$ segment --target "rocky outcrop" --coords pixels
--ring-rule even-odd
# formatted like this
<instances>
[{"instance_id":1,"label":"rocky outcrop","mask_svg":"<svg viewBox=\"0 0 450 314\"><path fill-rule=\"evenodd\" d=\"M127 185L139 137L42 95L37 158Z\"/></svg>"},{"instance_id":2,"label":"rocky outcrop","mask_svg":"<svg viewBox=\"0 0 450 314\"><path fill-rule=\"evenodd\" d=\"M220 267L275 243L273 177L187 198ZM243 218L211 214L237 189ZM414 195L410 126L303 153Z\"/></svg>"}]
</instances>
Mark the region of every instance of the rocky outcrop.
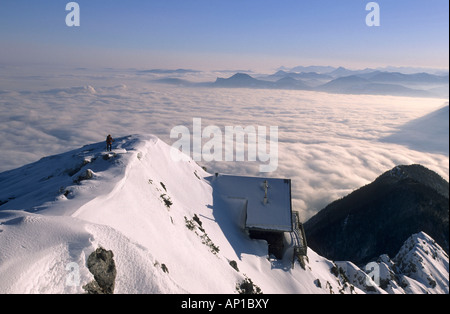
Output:
<instances>
[{"instance_id":1,"label":"rocky outcrop","mask_svg":"<svg viewBox=\"0 0 450 314\"><path fill-rule=\"evenodd\" d=\"M350 262L336 262L340 271L344 273L349 282L366 293L412 294L448 294L449 290L449 262L447 253L426 233L420 232L407 239L395 257L392 259L386 254L381 255L377 260L368 264L361 269Z\"/></svg>"},{"instance_id":2,"label":"rocky outcrop","mask_svg":"<svg viewBox=\"0 0 450 314\"><path fill-rule=\"evenodd\" d=\"M88 169L85 171L77 177L77 179L72 182L79 184L82 181L89 180L93 178L94 176L94 172L92 170Z\"/></svg>"},{"instance_id":3,"label":"rocky outcrop","mask_svg":"<svg viewBox=\"0 0 450 314\"><path fill-rule=\"evenodd\" d=\"M117 273L115 263L113 259L114 255L112 251L105 250L105 249L100 247L90 255L87 262L87 266L89 270L94 276L94 280L82 287L89 294L114 294L115 282L116 275Z\"/></svg>"}]
</instances>

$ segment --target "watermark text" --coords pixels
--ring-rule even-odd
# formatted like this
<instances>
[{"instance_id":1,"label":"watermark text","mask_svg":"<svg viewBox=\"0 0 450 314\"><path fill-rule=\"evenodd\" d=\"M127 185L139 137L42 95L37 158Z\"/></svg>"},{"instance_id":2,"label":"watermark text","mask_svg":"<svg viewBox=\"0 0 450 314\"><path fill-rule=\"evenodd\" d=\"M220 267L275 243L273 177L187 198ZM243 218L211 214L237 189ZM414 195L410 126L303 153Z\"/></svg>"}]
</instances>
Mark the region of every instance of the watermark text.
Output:
<instances>
[{"instance_id":1,"label":"watermark text","mask_svg":"<svg viewBox=\"0 0 450 314\"><path fill-rule=\"evenodd\" d=\"M68 27L79 27L80 25L80 7L78 3L76 2L68 2L66 6L66 11L70 11L66 16L65 22Z\"/></svg>"},{"instance_id":2,"label":"watermark text","mask_svg":"<svg viewBox=\"0 0 450 314\"><path fill-rule=\"evenodd\" d=\"M181 125L172 128L170 135L170 139L178 139L172 146L171 158L176 161L183 160L188 160L190 156L195 161L203 161L207 162L216 161L240 161L261 162L259 168L260 172L274 172L278 167L278 126L272 126L268 127L262 126L225 126L224 131L217 126L212 125L202 128L202 122L201 118L193 118L192 134L188 127ZM185 154L179 154L180 151Z\"/></svg>"}]
</instances>

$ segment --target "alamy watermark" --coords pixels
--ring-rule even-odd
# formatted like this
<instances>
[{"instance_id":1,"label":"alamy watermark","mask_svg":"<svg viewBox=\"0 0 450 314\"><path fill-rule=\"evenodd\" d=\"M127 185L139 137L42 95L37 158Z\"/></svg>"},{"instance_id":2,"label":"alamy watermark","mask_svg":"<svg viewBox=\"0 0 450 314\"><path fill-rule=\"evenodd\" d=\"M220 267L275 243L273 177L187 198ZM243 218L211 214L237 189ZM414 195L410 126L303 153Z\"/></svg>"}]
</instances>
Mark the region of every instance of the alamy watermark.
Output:
<instances>
[{"instance_id":1,"label":"alamy watermark","mask_svg":"<svg viewBox=\"0 0 450 314\"><path fill-rule=\"evenodd\" d=\"M76 2L69 2L66 6L66 11L70 11L66 16L65 22L68 27L80 27L80 5ZM380 5L376 2L369 2L366 6L366 11L370 11L366 16L366 25L370 27L376 26L380 26Z\"/></svg>"},{"instance_id":2,"label":"alamy watermark","mask_svg":"<svg viewBox=\"0 0 450 314\"><path fill-rule=\"evenodd\" d=\"M80 25L80 7L78 3L76 2L68 2L66 6L66 11L70 11L66 16L65 22L68 27L74 27L72 26L79 27Z\"/></svg>"},{"instance_id":3,"label":"alamy watermark","mask_svg":"<svg viewBox=\"0 0 450 314\"><path fill-rule=\"evenodd\" d=\"M366 19L366 25L370 27L376 26L380 26L380 7L378 3L376 2L369 2L366 6L366 11L371 11L367 14Z\"/></svg>"},{"instance_id":4,"label":"alamy watermark","mask_svg":"<svg viewBox=\"0 0 450 314\"><path fill-rule=\"evenodd\" d=\"M72 263L68 263L65 268L69 273L67 274L66 279L66 286L75 287L81 286L80 285L80 279L81 281L80 274L79 266L77 263L73 262Z\"/></svg>"},{"instance_id":5,"label":"alamy watermark","mask_svg":"<svg viewBox=\"0 0 450 314\"><path fill-rule=\"evenodd\" d=\"M370 262L365 266L365 270L368 277L366 277L366 285L369 286L373 286L373 284L374 282L376 286L380 286L380 267L378 263L374 262Z\"/></svg>"},{"instance_id":6,"label":"alamy watermark","mask_svg":"<svg viewBox=\"0 0 450 314\"><path fill-rule=\"evenodd\" d=\"M202 122L201 118L193 118L192 133L188 127L181 125L176 126L170 131L170 139L178 139L172 145L171 158L176 161L187 160L191 157L195 161L204 161L208 162L215 161L241 161L260 162L259 171L264 173L277 171L278 165L278 126L272 126L268 127L264 126L225 126L224 131L217 126L212 125L202 128ZM179 154L180 151L185 154Z\"/></svg>"}]
</instances>

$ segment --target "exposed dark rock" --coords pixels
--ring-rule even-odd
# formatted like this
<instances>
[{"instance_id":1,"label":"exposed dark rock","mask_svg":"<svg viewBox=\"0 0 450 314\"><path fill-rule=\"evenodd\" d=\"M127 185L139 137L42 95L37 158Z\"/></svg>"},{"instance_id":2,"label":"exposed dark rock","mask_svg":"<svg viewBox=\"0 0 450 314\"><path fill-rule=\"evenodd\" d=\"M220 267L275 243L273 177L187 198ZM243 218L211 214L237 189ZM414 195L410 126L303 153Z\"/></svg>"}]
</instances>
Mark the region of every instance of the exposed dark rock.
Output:
<instances>
[{"instance_id":1,"label":"exposed dark rock","mask_svg":"<svg viewBox=\"0 0 450 314\"><path fill-rule=\"evenodd\" d=\"M233 260L229 262L229 265L234 268L238 273L239 271L239 269L236 261Z\"/></svg>"},{"instance_id":2,"label":"exposed dark rock","mask_svg":"<svg viewBox=\"0 0 450 314\"><path fill-rule=\"evenodd\" d=\"M166 265L165 264L161 264L161 269L164 271L162 272L169 273L169 271Z\"/></svg>"},{"instance_id":3,"label":"exposed dark rock","mask_svg":"<svg viewBox=\"0 0 450 314\"><path fill-rule=\"evenodd\" d=\"M80 183L82 181L89 180L93 178L94 174L94 172L92 170L88 169L78 176L76 180L74 180L74 183Z\"/></svg>"},{"instance_id":4,"label":"exposed dark rock","mask_svg":"<svg viewBox=\"0 0 450 314\"><path fill-rule=\"evenodd\" d=\"M255 284L253 282L250 278L246 277L244 280L236 285L236 289L239 294L263 294L261 289Z\"/></svg>"},{"instance_id":5,"label":"exposed dark rock","mask_svg":"<svg viewBox=\"0 0 450 314\"><path fill-rule=\"evenodd\" d=\"M94 281L92 281L83 287L88 294L114 294L115 282L116 275L117 273L115 263L113 258L114 256L113 252L104 249L100 247L90 255L87 262L87 266L89 270L94 276Z\"/></svg>"}]
</instances>

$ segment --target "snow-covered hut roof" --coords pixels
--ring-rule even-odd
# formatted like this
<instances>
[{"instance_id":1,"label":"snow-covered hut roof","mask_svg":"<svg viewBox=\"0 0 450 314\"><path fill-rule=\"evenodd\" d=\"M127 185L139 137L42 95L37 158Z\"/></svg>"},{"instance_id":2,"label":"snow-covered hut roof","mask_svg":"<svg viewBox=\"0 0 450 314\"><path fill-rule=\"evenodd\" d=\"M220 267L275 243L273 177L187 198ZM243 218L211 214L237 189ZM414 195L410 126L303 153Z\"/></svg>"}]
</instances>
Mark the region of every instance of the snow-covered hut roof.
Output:
<instances>
[{"instance_id":1,"label":"snow-covered hut roof","mask_svg":"<svg viewBox=\"0 0 450 314\"><path fill-rule=\"evenodd\" d=\"M247 200L247 207L245 227L250 230L258 230L292 232L292 213L291 190L291 179L266 178L260 177L251 177L228 175L216 174L214 179L221 195L227 197L234 198L238 197ZM265 187L267 181L267 197L266 202L264 199L266 194Z\"/></svg>"}]
</instances>

